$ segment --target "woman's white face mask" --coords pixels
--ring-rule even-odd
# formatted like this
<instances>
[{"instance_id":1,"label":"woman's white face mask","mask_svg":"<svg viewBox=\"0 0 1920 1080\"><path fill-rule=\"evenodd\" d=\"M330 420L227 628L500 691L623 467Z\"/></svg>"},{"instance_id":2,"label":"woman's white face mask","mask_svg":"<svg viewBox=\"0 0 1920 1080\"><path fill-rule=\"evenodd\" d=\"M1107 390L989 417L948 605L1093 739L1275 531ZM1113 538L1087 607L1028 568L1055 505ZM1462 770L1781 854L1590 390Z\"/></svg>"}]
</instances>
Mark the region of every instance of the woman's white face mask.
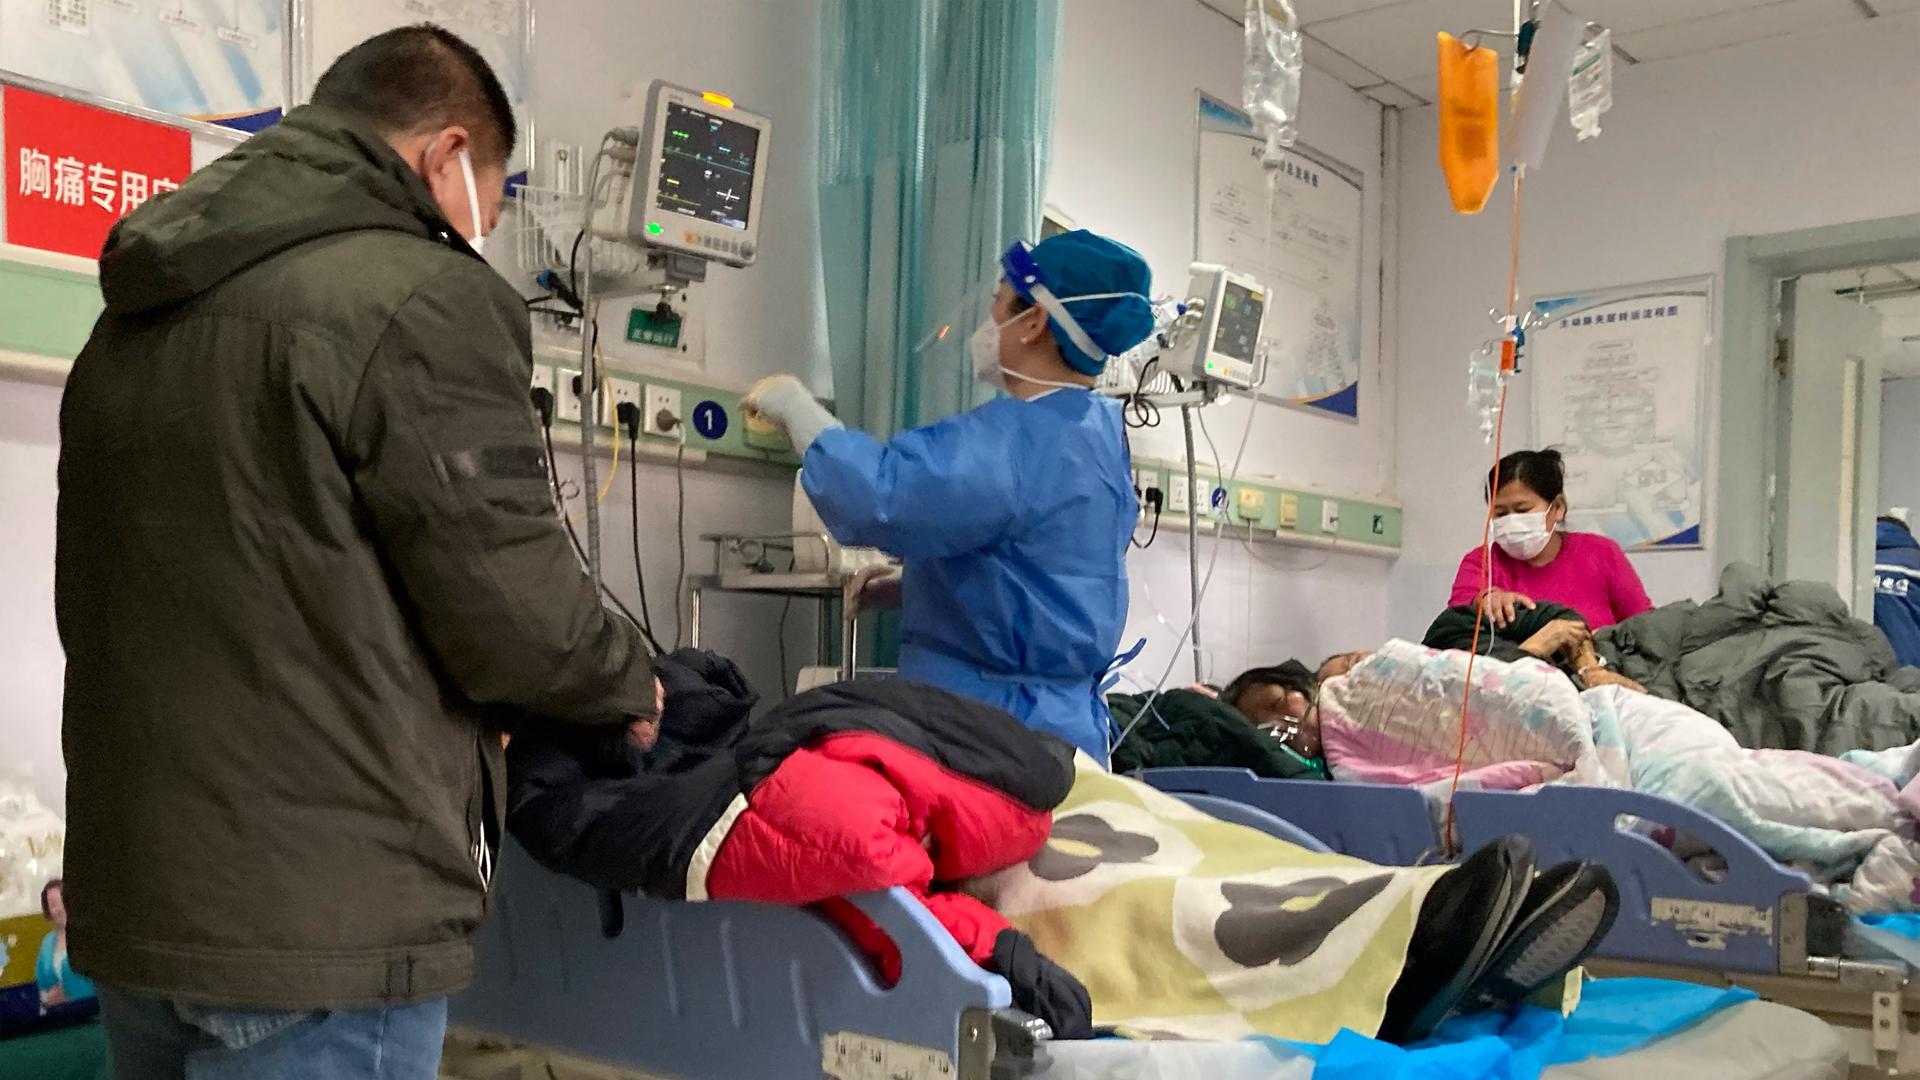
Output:
<instances>
[{"instance_id":1,"label":"woman's white face mask","mask_svg":"<svg viewBox=\"0 0 1920 1080\"><path fill-rule=\"evenodd\" d=\"M1006 390L1006 379L1000 356L1000 332L1003 324L996 324L989 315L970 337L969 342L973 374L976 380L998 389Z\"/></svg>"},{"instance_id":2,"label":"woman's white face mask","mask_svg":"<svg viewBox=\"0 0 1920 1080\"><path fill-rule=\"evenodd\" d=\"M1010 391L1009 380L1014 379L1044 387L1075 388L1078 384L1039 379L1007 368L1002 361L1001 345L1003 328L1039 308L1031 308L1002 323L995 323L989 314L969 339L973 375L979 381L1000 390Z\"/></svg>"},{"instance_id":3,"label":"woman's white face mask","mask_svg":"<svg viewBox=\"0 0 1920 1080\"><path fill-rule=\"evenodd\" d=\"M1549 511L1538 511L1525 513L1515 513L1494 519L1492 526L1492 539L1508 556L1524 561L1536 557L1547 547L1553 535L1554 526L1548 523Z\"/></svg>"}]
</instances>

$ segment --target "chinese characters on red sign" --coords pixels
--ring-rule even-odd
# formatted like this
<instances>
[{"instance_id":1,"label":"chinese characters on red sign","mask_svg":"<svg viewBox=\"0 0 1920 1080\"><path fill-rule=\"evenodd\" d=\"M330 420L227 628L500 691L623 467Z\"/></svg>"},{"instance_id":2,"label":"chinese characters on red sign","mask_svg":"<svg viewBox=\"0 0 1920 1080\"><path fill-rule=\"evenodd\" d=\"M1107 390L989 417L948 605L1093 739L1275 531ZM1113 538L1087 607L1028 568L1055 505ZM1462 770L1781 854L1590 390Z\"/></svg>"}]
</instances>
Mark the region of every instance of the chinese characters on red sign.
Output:
<instances>
[{"instance_id":1,"label":"chinese characters on red sign","mask_svg":"<svg viewBox=\"0 0 1920 1080\"><path fill-rule=\"evenodd\" d=\"M45 95L8 87L0 92L0 131L4 132L5 234L8 243L96 259L109 230L117 220L155 194L173 189L191 170L191 139L188 131Z\"/></svg>"}]
</instances>

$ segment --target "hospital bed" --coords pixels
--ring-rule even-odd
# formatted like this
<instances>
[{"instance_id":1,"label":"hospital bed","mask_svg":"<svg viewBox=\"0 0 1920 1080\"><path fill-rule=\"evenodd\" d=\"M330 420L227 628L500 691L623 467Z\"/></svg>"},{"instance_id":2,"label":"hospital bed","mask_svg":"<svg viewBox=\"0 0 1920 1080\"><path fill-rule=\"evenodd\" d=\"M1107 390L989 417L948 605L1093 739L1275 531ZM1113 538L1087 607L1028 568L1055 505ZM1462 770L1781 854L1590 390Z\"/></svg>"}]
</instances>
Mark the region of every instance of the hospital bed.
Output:
<instances>
[{"instance_id":1,"label":"hospital bed","mask_svg":"<svg viewBox=\"0 0 1920 1080\"><path fill-rule=\"evenodd\" d=\"M795 908L720 902L691 903L624 897L611 909L591 887L540 868L510 841L503 853L496 906L479 939L475 986L453 1002L448 1075L487 1080L500 1077L677 1077L692 1080L794 1080L886 1078L890 1080L1128 1080L1206 1074L1211 1080L1310 1075L1310 1063L1276 1064L1269 1050L1247 1043L1051 1042L1044 1026L1011 1008L1008 984L973 964L926 910L901 888L854 899L891 937L902 955L903 980L890 990L878 984L865 957L824 919ZM1801 1011L1753 1001L1627 1056L1550 1069L1547 1080L1601 1080L1676 1075L1722 1080L1844 1077L1846 1051L1827 1025ZM1241 800L1199 794L1194 805L1314 848L1326 846L1286 822Z\"/></svg>"},{"instance_id":2,"label":"hospital bed","mask_svg":"<svg viewBox=\"0 0 1920 1080\"><path fill-rule=\"evenodd\" d=\"M1665 798L1623 789L1551 785L1532 792L1462 790L1454 800L1455 827L1461 849L1470 851L1505 834L1525 835L1545 865L1583 857L1607 865L1621 892L1621 912L1590 968L1599 975L1644 975L1747 987L1767 998L1816 1013L1845 1029L1854 1060L1882 1075L1920 1072L1920 1043L1910 1029L1920 1023L1920 1000L1908 993L1914 969L1885 951L1859 947L1843 912L1800 872L1781 866L1751 841L1710 816ZM1408 865L1434 859L1441 846L1433 814L1420 790L1404 786L1263 779L1239 768L1146 769L1139 777L1163 791L1203 801L1215 816L1230 816L1227 805L1272 815L1340 852L1383 864ZM1704 874L1646 835L1664 825L1706 845L1724 859L1724 872Z\"/></svg>"}]
</instances>

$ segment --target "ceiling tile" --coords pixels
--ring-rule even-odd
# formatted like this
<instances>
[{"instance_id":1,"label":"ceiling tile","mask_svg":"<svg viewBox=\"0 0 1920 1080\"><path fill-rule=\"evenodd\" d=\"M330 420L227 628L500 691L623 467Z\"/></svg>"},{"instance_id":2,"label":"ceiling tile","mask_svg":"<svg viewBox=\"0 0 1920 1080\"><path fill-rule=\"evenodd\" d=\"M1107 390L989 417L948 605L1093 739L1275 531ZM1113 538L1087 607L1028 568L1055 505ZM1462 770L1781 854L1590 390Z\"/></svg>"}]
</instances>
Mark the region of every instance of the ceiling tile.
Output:
<instances>
[{"instance_id":1,"label":"ceiling tile","mask_svg":"<svg viewBox=\"0 0 1920 1080\"><path fill-rule=\"evenodd\" d=\"M1920 0L1868 0L1869 4L1881 15L1888 15L1905 12L1920 10Z\"/></svg>"},{"instance_id":2,"label":"ceiling tile","mask_svg":"<svg viewBox=\"0 0 1920 1080\"><path fill-rule=\"evenodd\" d=\"M1318 23L1392 5L1401 0L1294 0L1294 8L1297 16L1303 26L1311 26Z\"/></svg>"},{"instance_id":3,"label":"ceiling tile","mask_svg":"<svg viewBox=\"0 0 1920 1080\"><path fill-rule=\"evenodd\" d=\"M1430 104L1429 100L1416 96L1405 89L1393 83L1385 83L1380 85L1366 88L1361 92L1383 105L1406 109L1415 108Z\"/></svg>"},{"instance_id":4,"label":"ceiling tile","mask_svg":"<svg viewBox=\"0 0 1920 1080\"><path fill-rule=\"evenodd\" d=\"M1345 56L1335 49L1320 41L1308 33L1304 38L1304 58L1307 65L1327 74L1356 89L1380 84L1386 80L1383 76Z\"/></svg>"},{"instance_id":5,"label":"ceiling tile","mask_svg":"<svg viewBox=\"0 0 1920 1080\"><path fill-rule=\"evenodd\" d=\"M1437 74L1430 74L1419 78L1398 80L1397 84L1411 94L1430 104L1438 99ZM1511 89L1511 71L1503 66L1500 83L1502 91Z\"/></svg>"},{"instance_id":6,"label":"ceiling tile","mask_svg":"<svg viewBox=\"0 0 1920 1080\"><path fill-rule=\"evenodd\" d=\"M1456 34L1472 28L1500 28L1512 25L1512 0L1403 0L1396 4L1316 24L1313 33L1324 42L1391 81L1400 82L1431 74L1436 70L1436 33L1443 30Z\"/></svg>"},{"instance_id":7,"label":"ceiling tile","mask_svg":"<svg viewBox=\"0 0 1920 1080\"><path fill-rule=\"evenodd\" d=\"M1863 16L1851 0L1781 0L1763 5L1628 34L1615 34L1614 43L1638 60L1646 61L1692 54L1801 31L1861 20Z\"/></svg>"},{"instance_id":8,"label":"ceiling tile","mask_svg":"<svg viewBox=\"0 0 1920 1080\"><path fill-rule=\"evenodd\" d=\"M1616 37L1651 28L1763 6L1774 0L1580 0L1579 10L1588 18L1612 29Z\"/></svg>"},{"instance_id":9,"label":"ceiling tile","mask_svg":"<svg viewBox=\"0 0 1920 1080\"><path fill-rule=\"evenodd\" d=\"M1400 0L1293 0L1294 12L1303 27L1317 22L1346 16L1400 2ZM1238 21L1243 21L1247 0L1199 0L1205 4Z\"/></svg>"}]
</instances>

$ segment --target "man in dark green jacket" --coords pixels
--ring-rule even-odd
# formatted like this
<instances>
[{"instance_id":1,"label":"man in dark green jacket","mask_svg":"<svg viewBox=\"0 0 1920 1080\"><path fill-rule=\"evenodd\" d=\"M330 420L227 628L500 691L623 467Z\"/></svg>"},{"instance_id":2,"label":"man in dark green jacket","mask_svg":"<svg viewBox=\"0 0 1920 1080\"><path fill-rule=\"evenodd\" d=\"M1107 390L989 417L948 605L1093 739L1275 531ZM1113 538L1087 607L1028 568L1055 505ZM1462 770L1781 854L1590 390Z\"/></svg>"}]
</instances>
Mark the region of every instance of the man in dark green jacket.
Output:
<instances>
[{"instance_id":1,"label":"man in dark green jacket","mask_svg":"<svg viewBox=\"0 0 1920 1080\"><path fill-rule=\"evenodd\" d=\"M605 611L554 515L539 430L529 405L530 331L522 300L477 254L496 216L515 130L508 101L484 59L454 35L423 25L387 33L347 52L316 85L314 101L119 224L100 260L106 309L73 369L62 407L56 606L67 658L64 743L69 773L66 884L73 966L98 982L120 1077L433 1077L446 1002L471 976L470 936L485 912L504 796L502 724L657 722L656 683L635 627Z\"/></svg>"}]
</instances>

